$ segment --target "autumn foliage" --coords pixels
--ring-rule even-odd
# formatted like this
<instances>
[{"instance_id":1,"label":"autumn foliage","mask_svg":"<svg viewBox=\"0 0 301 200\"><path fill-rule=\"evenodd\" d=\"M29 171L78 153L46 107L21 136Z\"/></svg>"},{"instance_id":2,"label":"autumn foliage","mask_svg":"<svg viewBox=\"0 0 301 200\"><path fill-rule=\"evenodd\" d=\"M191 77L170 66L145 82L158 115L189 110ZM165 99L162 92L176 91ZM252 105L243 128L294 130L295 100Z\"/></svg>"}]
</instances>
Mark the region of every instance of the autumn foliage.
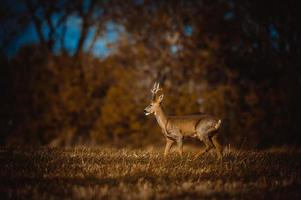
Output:
<instances>
[{"instance_id":1,"label":"autumn foliage","mask_svg":"<svg viewBox=\"0 0 301 200\"><path fill-rule=\"evenodd\" d=\"M79 41L75 51L71 54L63 45L59 51L55 50L53 44L65 36L60 33L50 34L46 38L40 35L38 44L24 46L10 60L2 53L1 70L3 94L1 106L1 143L46 144L52 146L57 146L81 144L141 147L147 145L159 145L163 139L154 118L146 118L143 114L143 110L150 100L150 88L155 81L161 82L165 95L163 106L167 113L176 115L202 112L222 117L221 135L223 143L247 147L264 147L273 145L293 144L298 145L298 127L300 108L300 74L297 70L300 56L300 29L296 20L297 11L294 7L294 1L266 1L270 4L257 1L180 1L176 3L169 1L91 1L87 9L82 1L63 1L63 5L55 1L34 1L28 0L25 11L15 18L26 16L29 24L33 20L38 32L42 32L37 23L46 21L51 28L51 14L63 13L62 24L67 17L75 15L82 20ZM107 31L105 27L109 23L119 27L119 38L110 45L110 54L101 58L94 55L91 48L85 48L84 42L91 27L96 27L95 40ZM39 8L46 10L49 15L37 15Z\"/></svg>"}]
</instances>

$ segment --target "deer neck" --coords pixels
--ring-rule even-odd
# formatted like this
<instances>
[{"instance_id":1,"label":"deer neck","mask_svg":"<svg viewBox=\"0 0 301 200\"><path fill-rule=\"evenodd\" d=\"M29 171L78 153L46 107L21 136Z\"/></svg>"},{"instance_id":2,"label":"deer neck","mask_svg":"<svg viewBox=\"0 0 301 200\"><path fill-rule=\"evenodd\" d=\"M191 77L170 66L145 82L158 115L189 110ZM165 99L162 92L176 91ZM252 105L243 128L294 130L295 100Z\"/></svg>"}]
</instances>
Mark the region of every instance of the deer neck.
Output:
<instances>
[{"instance_id":1,"label":"deer neck","mask_svg":"<svg viewBox=\"0 0 301 200\"><path fill-rule=\"evenodd\" d=\"M167 123L167 118L162 108L160 107L162 106L158 106L158 107L155 112L154 114L158 123L161 128L165 130L166 127L165 127Z\"/></svg>"}]
</instances>

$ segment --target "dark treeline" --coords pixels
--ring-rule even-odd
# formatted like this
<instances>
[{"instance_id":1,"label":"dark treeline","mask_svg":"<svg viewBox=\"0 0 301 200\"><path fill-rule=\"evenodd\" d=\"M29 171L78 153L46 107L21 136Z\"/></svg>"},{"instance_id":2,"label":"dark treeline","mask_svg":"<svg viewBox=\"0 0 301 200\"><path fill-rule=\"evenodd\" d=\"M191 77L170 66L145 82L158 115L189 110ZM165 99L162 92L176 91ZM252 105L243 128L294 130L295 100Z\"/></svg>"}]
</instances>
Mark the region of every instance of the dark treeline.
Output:
<instances>
[{"instance_id":1,"label":"dark treeline","mask_svg":"<svg viewBox=\"0 0 301 200\"><path fill-rule=\"evenodd\" d=\"M290 0L284 1L273 0L268 1L204 0L187 1L137 0L120 1L72 0L28 0L5 3L1 6L1 85L1 144L21 143L26 144L47 144L54 146L80 144L104 144L139 147L146 145L155 145L162 141L162 135L154 119L143 116L143 109L150 101L150 89L155 81L160 81L165 93L164 108L168 114L185 114L203 112L220 116L223 120L221 135L224 144L231 144L239 146L264 148L275 145L300 145L299 119L301 95L300 91L301 81L300 67L301 49L301 33L298 2ZM108 25L118 26L118 39L109 45L110 53L106 56L100 58L93 54L97 40L106 34ZM37 43L25 45L14 55L8 58L8 48L29 25L33 25L38 39ZM66 36L69 27L67 20L75 16L80 22L80 29L75 47L70 51Z\"/></svg>"}]
</instances>

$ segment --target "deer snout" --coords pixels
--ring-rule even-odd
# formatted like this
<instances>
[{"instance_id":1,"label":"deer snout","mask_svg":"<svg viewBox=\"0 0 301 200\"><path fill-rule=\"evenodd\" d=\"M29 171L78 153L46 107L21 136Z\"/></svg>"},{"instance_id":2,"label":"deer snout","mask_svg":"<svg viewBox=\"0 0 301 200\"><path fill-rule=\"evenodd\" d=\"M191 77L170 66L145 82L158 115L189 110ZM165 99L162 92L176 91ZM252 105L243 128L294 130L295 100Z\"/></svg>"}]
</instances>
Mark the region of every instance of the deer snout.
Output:
<instances>
[{"instance_id":1,"label":"deer snout","mask_svg":"<svg viewBox=\"0 0 301 200\"><path fill-rule=\"evenodd\" d=\"M152 113L151 108L152 107L148 106L144 109L144 114L146 115L150 115Z\"/></svg>"},{"instance_id":2,"label":"deer snout","mask_svg":"<svg viewBox=\"0 0 301 200\"><path fill-rule=\"evenodd\" d=\"M144 113L145 115L149 115L150 113L146 110L148 109L144 109Z\"/></svg>"}]
</instances>

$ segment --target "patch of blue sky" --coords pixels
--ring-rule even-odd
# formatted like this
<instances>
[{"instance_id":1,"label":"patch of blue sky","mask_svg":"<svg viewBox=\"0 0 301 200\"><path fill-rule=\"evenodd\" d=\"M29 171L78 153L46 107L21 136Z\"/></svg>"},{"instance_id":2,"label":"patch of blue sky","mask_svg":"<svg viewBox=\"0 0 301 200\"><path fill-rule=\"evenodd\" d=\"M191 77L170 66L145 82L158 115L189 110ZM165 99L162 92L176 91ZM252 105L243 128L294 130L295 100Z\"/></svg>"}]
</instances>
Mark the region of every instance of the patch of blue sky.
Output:
<instances>
[{"instance_id":1,"label":"patch of blue sky","mask_svg":"<svg viewBox=\"0 0 301 200\"><path fill-rule=\"evenodd\" d=\"M108 43L109 45L107 38L102 37L104 38L99 38L95 43L94 45L93 52L92 52L94 56L103 58L104 57L108 56L113 51L109 48L108 47Z\"/></svg>"},{"instance_id":2,"label":"patch of blue sky","mask_svg":"<svg viewBox=\"0 0 301 200\"><path fill-rule=\"evenodd\" d=\"M177 54L180 49L180 46L175 44L170 46L170 50L172 54Z\"/></svg>"},{"instance_id":3,"label":"patch of blue sky","mask_svg":"<svg viewBox=\"0 0 301 200\"><path fill-rule=\"evenodd\" d=\"M53 46L53 53L57 55L61 53L62 49L62 47L61 42L57 41L56 40Z\"/></svg>"},{"instance_id":4,"label":"patch of blue sky","mask_svg":"<svg viewBox=\"0 0 301 200\"><path fill-rule=\"evenodd\" d=\"M93 38L96 32L96 27L94 26L92 27L90 27L87 34L86 38L84 42L84 50L87 51L93 41Z\"/></svg>"},{"instance_id":5,"label":"patch of blue sky","mask_svg":"<svg viewBox=\"0 0 301 200\"><path fill-rule=\"evenodd\" d=\"M48 25L45 20L44 22L43 20L42 26L41 26L43 34L45 39L48 40L49 38L50 28L49 30Z\"/></svg>"},{"instance_id":6,"label":"patch of blue sky","mask_svg":"<svg viewBox=\"0 0 301 200\"><path fill-rule=\"evenodd\" d=\"M104 57L108 56L112 51L108 46L113 43L117 42L119 38L121 33L125 31L123 26L117 24L109 20L106 25L105 31L96 41L92 52L95 56ZM65 48L70 55L74 54L77 47L81 31L82 21L80 17L76 15L72 15L67 18L66 25L66 31L63 44ZM39 43L39 39L34 24L30 23L24 32L20 33L20 34L9 47L7 52L9 57L14 56L21 47L27 45L35 44ZM87 50L91 44L93 38L96 31L96 27L91 27L88 32L88 34L84 44L84 50ZM56 54L60 53L62 48L60 40L56 40L54 44L53 50ZM49 35L49 28L45 21L42 25L42 31L45 38L48 39ZM55 14L51 17L53 24L56 25L61 16L60 14ZM63 31L63 26L56 27L55 34L62 36Z\"/></svg>"},{"instance_id":7,"label":"patch of blue sky","mask_svg":"<svg viewBox=\"0 0 301 200\"><path fill-rule=\"evenodd\" d=\"M193 32L193 27L190 25L186 25L184 28L184 34L187 36L191 36Z\"/></svg>"},{"instance_id":8,"label":"patch of blue sky","mask_svg":"<svg viewBox=\"0 0 301 200\"><path fill-rule=\"evenodd\" d=\"M106 24L106 31L108 38L108 39L110 42L114 42L119 38L120 34L124 32L125 31L124 27L115 23L111 21Z\"/></svg>"},{"instance_id":9,"label":"patch of blue sky","mask_svg":"<svg viewBox=\"0 0 301 200\"><path fill-rule=\"evenodd\" d=\"M114 50L108 47L109 45L117 42L120 37L120 36L124 31L124 27L121 26L111 21L106 24L106 28L105 32L102 36L97 39L94 45L93 51L93 55L97 56L98 57L105 57L109 55ZM91 30L92 32L94 31L92 30Z\"/></svg>"},{"instance_id":10,"label":"patch of blue sky","mask_svg":"<svg viewBox=\"0 0 301 200\"><path fill-rule=\"evenodd\" d=\"M66 34L64 40L64 45L66 49L70 54L74 54L77 47L79 38L80 36L82 19L78 16L75 15L68 17L66 25L67 26L66 30Z\"/></svg>"},{"instance_id":11,"label":"patch of blue sky","mask_svg":"<svg viewBox=\"0 0 301 200\"><path fill-rule=\"evenodd\" d=\"M279 49L279 38L280 36L278 31L276 27L272 24L271 23L268 27L270 38L272 47L275 49Z\"/></svg>"},{"instance_id":12,"label":"patch of blue sky","mask_svg":"<svg viewBox=\"0 0 301 200\"><path fill-rule=\"evenodd\" d=\"M27 27L22 34L21 34L12 42L8 48L7 54L9 58L10 57L14 56L17 53L20 48L21 47L27 45L35 44L39 42L35 27L34 27L33 23L30 23Z\"/></svg>"},{"instance_id":13,"label":"patch of blue sky","mask_svg":"<svg viewBox=\"0 0 301 200\"><path fill-rule=\"evenodd\" d=\"M269 26L269 30L271 39L275 39L278 40L279 38L279 33L276 28L273 24L270 24Z\"/></svg>"},{"instance_id":14,"label":"patch of blue sky","mask_svg":"<svg viewBox=\"0 0 301 200\"><path fill-rule=\"evenodd\" d=\"M52 24L53 24L55 31L54 29L54 34L58 34L61 33L62 28L61 27L57 27L58 22L59 20L62 16L62 14L58 13L56 13L52 15L50 19ZM42 26L42 31L45 39L48 40L49 38L50 29L48 23L45 21L43 21Z\"/></svg>"},{"instance_id":15,"label":"patch of blue sky","mask_svg":"<svg viewBox=\"0 0 301 200\"><path fill-rule=\"evenodd\" d=\"M63 15L63 13L56 13L52 15L51 19L54 25L56 26L58 23L60 19Z\"/></svg>"},{"instance_id":16,"label":"patch of blue sky","mask_svg":"<svg viewBox=\"0 0 301 200\"><path fill-rule=\"evenodd\" d=\"M53 23L56 28L55 29L55 36L61 36L63 33L63 29L64 29L62 24L61 23L58 27L58 22L62 16L62 14L58 13L57 13L53 15L52 18L51 17ZM56 38L55 42L54 40L53 51L55 54L59 54L61 52L62 48L63 48L60 40L62 40L57 38Z\"/></svg>"},{"instance_id":17,"label":"patch of blue sky","mask_svg":"<svg viewBox=\"0 0 301 200\"><path fill-rule=\"evenodd\" d=\"M83 3L83 10L85 14L88 10L91 2L89 1L91 0L84 0Z\"/></svg>"}]
</instances>

